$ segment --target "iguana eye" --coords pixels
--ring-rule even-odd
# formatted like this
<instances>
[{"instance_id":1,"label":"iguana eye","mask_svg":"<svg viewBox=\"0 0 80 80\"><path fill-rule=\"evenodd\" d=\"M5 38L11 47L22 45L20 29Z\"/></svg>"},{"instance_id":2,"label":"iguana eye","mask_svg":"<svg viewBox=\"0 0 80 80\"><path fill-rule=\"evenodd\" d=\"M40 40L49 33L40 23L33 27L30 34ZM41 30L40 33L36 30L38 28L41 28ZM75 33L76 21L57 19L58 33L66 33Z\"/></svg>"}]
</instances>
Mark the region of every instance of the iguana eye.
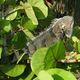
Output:
<instances>
[{"instance_id":1,"label":"iguana eye","mask_svg":"<svg viewBox=\"0 0 80 80\"><path fill-rule=\"evenodd\" d=\"M62 24L61 29L64 30L66 25L63 23Z\"/></svg>"}]
</instances>

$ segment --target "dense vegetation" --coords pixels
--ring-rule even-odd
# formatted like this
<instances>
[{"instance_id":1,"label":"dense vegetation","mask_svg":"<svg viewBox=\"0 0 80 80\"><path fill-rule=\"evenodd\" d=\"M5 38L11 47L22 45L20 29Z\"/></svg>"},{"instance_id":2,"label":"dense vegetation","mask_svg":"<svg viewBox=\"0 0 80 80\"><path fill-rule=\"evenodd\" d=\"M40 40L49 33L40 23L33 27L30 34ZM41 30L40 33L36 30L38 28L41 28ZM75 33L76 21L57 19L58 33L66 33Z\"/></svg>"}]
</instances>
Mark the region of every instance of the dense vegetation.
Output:
<instances>
[{"instance_id":1,"label":"dense vegetation","mask_svg":"<svg viewBox=\"0 0 80 80\"><path fill-rule=\"evenodd\" d=\"M79 15L77 11L76 13L74 12L79 10L78 9L77 4L79 7L79 0L75 1L76 0L0 0L0 80L76 80L76 78L74 75L75 74L74 70L78 69L80 68L80 64L76 64L80 61L80 32L79 21L77 18ZM60 40L54 44L51 45L53 46L41 48L36 50L32 56L32 60L30 62L29 54L27 54L27 51L23 50L27 43L35 37L41 32L45 30L50 24L53 19L61 17L67 15L69 15L74 17L75 21L73 32L71 39L66 39L66 43L64 46L64 42ZM72 61L70 60L74 60L71 64L58 62L62 60L62 59ZM65 56L67 52L68 52L68 56ZM66 44L66 48L65 46ZM73 74L72 73L73 71Z\"/></svg>"}]
</instances>

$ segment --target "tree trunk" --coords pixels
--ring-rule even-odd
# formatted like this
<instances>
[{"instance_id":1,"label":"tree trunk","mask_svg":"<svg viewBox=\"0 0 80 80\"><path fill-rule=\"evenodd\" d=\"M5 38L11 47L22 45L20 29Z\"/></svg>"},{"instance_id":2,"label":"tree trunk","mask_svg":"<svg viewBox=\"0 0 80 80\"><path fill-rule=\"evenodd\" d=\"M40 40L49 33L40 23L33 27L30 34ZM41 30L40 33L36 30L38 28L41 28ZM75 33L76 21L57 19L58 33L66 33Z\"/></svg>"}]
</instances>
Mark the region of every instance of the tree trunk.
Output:
<instances>
[{"instance_id":1,"label":"tree trunk","mask_svg":"<svg viewBox=\"0 0 80 80\"><path fill-rule=\"evenodd\" d=\"M76 25L80 26L80 0L76 0L75 3L75 10L74 15L75 25Z\"/></svg>"}]
</instances>

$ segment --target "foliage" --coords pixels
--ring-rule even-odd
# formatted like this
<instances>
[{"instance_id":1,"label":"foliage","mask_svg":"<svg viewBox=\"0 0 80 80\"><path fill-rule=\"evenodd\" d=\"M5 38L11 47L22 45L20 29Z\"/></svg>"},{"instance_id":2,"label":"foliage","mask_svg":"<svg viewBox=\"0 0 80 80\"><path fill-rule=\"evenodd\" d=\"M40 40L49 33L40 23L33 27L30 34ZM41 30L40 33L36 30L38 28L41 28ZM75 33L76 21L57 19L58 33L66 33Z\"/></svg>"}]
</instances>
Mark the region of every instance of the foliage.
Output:
<instances>
[{"instance_id":1,"label":"foliage","mask_svg":"<svg viewBox=\"0 0 80 80\"><path fill-rule=\"evenodd\" d=\"M2 65L4 66L0 66L1 71L5 74L11 77L16 77L20 75L24 72L26 66L24 65Z\"/></svg>"},{"instance_id":2,"label":"foliage","mask_svg":"<svg viewBox=\"0 0 80 80\"><path fill-rule=\"evenodd\" d=\"M65 51L64 46L61 40L60 42L56 43L49 48L42 48L36 51L33 56L32 58L31 67L34 73L36 74L40 71L44 69L45 70L55 67L56 67L57 61L64 58L64 55ZM62 51L62 49L63 49L63 50ZM56 52L55 53L55 51L56 51ZM63 55L60 55L61 54Z\"/></svg>"},{"instance_id":3,"label":"foliage","mask_svg":"<svg viewBox=\"0 0 80 80\"><path fill-rule=\"evenodd\" d=\"M58 64L59 61L65 58L65 51L67 51L67 48L65 48L64 42L61 40L53 44L49 47L40 48L36 50L32 56L32 60L30 62L29 55L25 49L25 47L27 43L35 38L36 38L36 34L38 35L44 29L49 26L50 23L52 19L54 19L57 15L55 11L55 7L54 3L52 6L52 2L50 3L46 0L0 0L0 80L6 80L4 79L11 80L68 80L68 79L72 80L76 80L76 79L72 73L68 71L61 69L57 68ZM80 27L74 28L74 29L72 38L66 41L67 43L66 42L67 47L71 46L73 52L78 52L78 55L74 57L76 57L76 59L80 59L80 35L79 37L80 32Z\"/></svg>"},{"instance_id":4,"label":"foliage","mask_svg":"<svg viewBox=\"0 0 80 80\"><path fill-rule=\"evenodd\" d=\"M68 80L69 79L76 80L75 76L70 72L62 69L56 68L52 69L50 69L46 71L45 70L41 70L37 75L37 78L33 79L36 80L34 79L39 80ZM66 77L66 75L67 75L67 76Z\"/></svg>"},{"instance_id":5,"label":"foliage","mask_svg":"<svg viewBox=\"0 0 80 80\"><path fill-rule=\"evenodd\" d=\"M71 80L76 80L75 75L74 77L72 73L62 69L58 69L56 68L54 69L49 69L48 71L52 76L53 74L54 79L59 80L60 78L60 80L64 79L63 80L73 79ZM67 75L67 76L66 77L66 75ZM62 78L63 79L61 79L61 78Z\"/></svg>"}]
</instances>

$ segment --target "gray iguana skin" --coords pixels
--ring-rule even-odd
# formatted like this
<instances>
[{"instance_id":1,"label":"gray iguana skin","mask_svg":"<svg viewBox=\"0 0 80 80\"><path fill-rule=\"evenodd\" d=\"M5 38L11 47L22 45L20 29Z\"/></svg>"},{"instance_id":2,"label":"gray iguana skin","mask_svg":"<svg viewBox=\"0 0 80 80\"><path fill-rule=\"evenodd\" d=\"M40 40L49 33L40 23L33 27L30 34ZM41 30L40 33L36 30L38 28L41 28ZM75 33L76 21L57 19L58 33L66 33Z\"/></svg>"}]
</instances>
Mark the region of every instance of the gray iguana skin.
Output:
<instances>
[{"instance_id":1,"label":"gray iguana skin","mask_svg":"<svg viewBox=\"0 0 80 80\"><path fill-rule=\"evenodd\" d=\"M74 21L72 16L64 16L64 17L57 19L56 19L53 21L52 22L48 29L47 29L34 39L28 43L27 42L28 49L30 53L31 54L32 54L39 48L44 47L48 47L49 46L58 40L63 38L64 36L64 35L69 38L71 37L73 28Z\"/></svg>"}]
</instances>

